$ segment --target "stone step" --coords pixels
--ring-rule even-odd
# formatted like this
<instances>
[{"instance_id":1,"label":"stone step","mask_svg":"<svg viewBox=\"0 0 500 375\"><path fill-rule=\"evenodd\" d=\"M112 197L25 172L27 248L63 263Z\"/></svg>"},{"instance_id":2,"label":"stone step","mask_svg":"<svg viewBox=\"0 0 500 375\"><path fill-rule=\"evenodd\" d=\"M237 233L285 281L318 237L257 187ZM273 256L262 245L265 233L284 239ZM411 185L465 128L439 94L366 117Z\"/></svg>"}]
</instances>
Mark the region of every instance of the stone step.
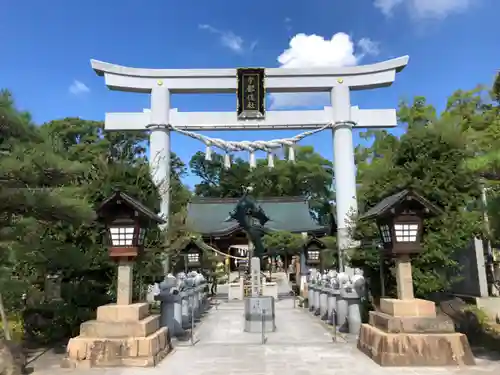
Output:
<instances>
[{"instance_id":1,"label":"stone step","mask_svg":"<svg viewBox=\"0 0 500 375\"><path fill-rule=\"evenodd\" d=\"M80 337L106 338L140 337L145 337L150 335L157 331L160 327L160 319L159 315L152 315L138 321L130 321L126 322L122 321L113 322L94 320L84 322L80 326Z\"/></svg>"},{"instance_id":2,"label":"stone step","mask_svg":"<svg viewBox=\"0 0 500 375\"><path fill-rule=\"evenodd\" d=\"M97 320L101 322L120 322L139 321L145 318L149 315L149 303L134 303L136 304L125 305L111 304L99 306L97 310Z\"/></svg>"}]
</instances>

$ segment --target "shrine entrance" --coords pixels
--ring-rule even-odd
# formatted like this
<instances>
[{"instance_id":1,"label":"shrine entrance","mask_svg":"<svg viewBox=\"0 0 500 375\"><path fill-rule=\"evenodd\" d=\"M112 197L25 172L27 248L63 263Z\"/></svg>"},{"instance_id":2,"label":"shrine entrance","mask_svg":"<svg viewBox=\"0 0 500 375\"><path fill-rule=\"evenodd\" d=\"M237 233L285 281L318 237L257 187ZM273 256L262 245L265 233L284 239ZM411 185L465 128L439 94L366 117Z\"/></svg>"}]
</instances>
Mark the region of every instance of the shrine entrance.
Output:
<instances>
[{"instance_id":1,"label":"shrine entrance","mask_svg":"<svg viewBox=\"0 0 500 375\"><path fill-rule=\"evenodd\" d=\"M273 166L276 149L287 147L288 159L294 160L294 145L304 138L319 131L331 129L334 156L337 230L339 254L353 245L348 228L351 215L357 211L355 167L352 128L384 128L397 126L396 109L362 109L351 105L350 91L386 87L393 83L397 74L407 65L409 58L406 56L370 65L340 68L318 67L306 69L263 68L241 69L148 69L125 67L91 59L92 67L98 75L104 76L106 85L113 90L146 93L151 95L151 108L139 113L107 113L105 119L105 130L112 131L150 130L150 160L152 176L161 193L161 213L168 223L170 208L170 156L171 146L170 132L174 131L199 140L206 145L206 158L210 160L211 146L225 151L225 164L229 169L231 161L231 153L245 151L249 153L250 166L255 167L255 152L260 150L268 153L269 167ZM235 92L239 101L235 112L180 112L170 106L170 96L174 93L222 93ZM265 93L283 93L287 92L330 92L331 106L320 110L286 111L265 111ZM294 137L267 141L249 141L231 142L205 136L195 132L202 130L252 130L270 130L291 129L308 130Z\"/></svg>"}]
</instances>

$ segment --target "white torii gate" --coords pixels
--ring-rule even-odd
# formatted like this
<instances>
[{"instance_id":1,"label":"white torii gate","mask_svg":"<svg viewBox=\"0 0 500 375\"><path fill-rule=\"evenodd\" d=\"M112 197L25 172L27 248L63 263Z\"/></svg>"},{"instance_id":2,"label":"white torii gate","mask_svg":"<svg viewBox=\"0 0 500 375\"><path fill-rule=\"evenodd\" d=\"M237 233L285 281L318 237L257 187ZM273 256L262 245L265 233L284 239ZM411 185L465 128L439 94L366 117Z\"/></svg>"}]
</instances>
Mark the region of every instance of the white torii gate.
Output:
<instances>
[{"instance_id":1,"label":"white torii gate","mask_svg":"<svg viewBox=\"0 0 500 375\"><path fill-rule=\"evenodd\" d=\"M351 106L350 91L391 86L399 72L408 64L409 57L405 56L375 64L340 68L316 68L300 69L278 68L266 69L265 88L270 93L303 92L330 92L331 106L320 110L286 111L267 111L265 119L237 120L237 112L180 112L170 107L170 93L237 93L237 69L148 69L125 67L91 59L92 67L98 75L104 76L106 85L113 90L146 93L151 95L151 111L135 113L107 113L105 117L105 129L111 131L150 130L150 164L153 181L159 186L161 197L161 213L168 221L170 202L170 131L175 128L188 131L199 130L245 130L316 129L331 123L333 140L338 249L342 251L349 248L352 242L348 231L350 216L357 211L356 188L356 174L352 128L384 128L397 126L396 109L366 110Z\"/></svg>"}]
</instances>

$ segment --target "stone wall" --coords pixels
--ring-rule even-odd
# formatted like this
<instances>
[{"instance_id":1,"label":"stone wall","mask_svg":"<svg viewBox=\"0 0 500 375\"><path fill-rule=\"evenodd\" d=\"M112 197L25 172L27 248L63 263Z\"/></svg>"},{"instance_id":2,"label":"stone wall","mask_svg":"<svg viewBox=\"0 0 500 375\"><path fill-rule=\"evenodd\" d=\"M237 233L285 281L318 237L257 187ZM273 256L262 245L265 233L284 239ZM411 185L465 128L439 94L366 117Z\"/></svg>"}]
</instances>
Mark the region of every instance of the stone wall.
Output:
<instances>
[{"instance_id":1,"label":"stone wall","mask_svg":"<svg viewBox=\"0 0 500 375\"><path fill-rule=\"evenodd\" d=\"M457 275L462 279L454 283L450 289L450 292L459 296L482 297L488 297L486 277L486 271L484 253L484 248L482 240L474 238L466 248L459 250L455 252L455 260L460 264L461 268Z\"/></svg>"}]
</instances>

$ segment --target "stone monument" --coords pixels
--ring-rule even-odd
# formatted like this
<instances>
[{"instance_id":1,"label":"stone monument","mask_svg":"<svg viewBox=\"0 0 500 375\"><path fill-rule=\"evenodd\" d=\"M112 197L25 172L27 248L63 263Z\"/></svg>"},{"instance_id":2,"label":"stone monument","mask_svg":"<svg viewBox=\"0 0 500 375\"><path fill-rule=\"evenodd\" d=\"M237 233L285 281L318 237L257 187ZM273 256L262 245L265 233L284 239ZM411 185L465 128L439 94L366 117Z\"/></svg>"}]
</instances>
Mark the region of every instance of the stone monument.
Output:
<instances>
[{"instance_id":1,"label":"stone monument","mask_svg":"<svg viewBox=\"0 0 500 375\"><path fill-rule=\"evenodd\" d=\"M260 258L254 256L251 260L251 286L252 296L245 298L244 311L245 320L244 331L252 333L261 332L274 332L276 328L275 323L275 300L273 296L262 296L261 291Z\"/></svg>"}]
</instances>

